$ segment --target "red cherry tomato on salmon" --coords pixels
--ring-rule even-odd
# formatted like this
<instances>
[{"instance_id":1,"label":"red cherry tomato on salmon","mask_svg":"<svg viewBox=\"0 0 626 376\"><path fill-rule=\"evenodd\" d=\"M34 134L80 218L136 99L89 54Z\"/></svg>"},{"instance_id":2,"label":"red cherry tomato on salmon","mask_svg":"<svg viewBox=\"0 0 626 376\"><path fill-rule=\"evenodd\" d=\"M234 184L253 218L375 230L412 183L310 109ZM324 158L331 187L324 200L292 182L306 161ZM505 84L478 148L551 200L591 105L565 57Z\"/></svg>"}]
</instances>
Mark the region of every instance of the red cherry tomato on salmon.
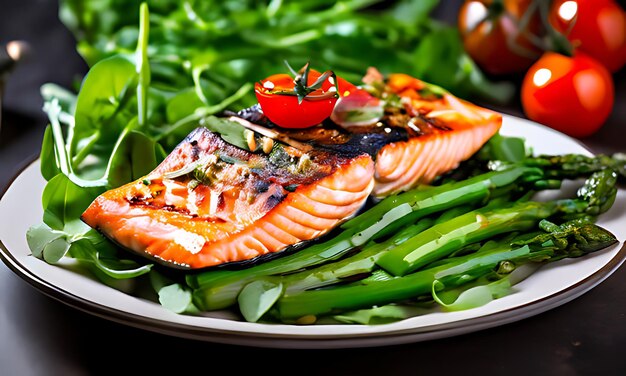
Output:
<instances>
[{"instance_id":1,"label":"red cherry tomato on salmon","mask_svg":"<svg viewBox=\"0 0 626 376\"><path fill-rule=\"evenodd\" d=\"M522 30L518 25L532 1L528 0L506 0L502 1L486 0L466 0L459 11L458 18L458 26L465 50L483 70L494 75L502 75L523 72L541 55L541 50L530 41L526 35L531 34L538 35L541 31L541 21L536 11L529 15L531 19Z\"/></svg>"},{"instance_id":2,"label":"red cherry tomato on salmon","mask_svg":"<svg viewBox=\"0 0 626 376\"><path fill-rule=\"evenodd\" d=\"M294 78L286 74L275 74L255 84L255 91L257 99L264 113L272 122L281 127L288 128L304 128L317 125L330 116L338 98L337 89L330 79L326 79L320 88L310 93L299 103L296 95L285 95L280 92L294 91ZM357 87L338 77L337 84L339 93L351 92ZM321 75L319 71L309 70L307 85L312 85Z\"/></svg>"},{"instance_id":3,"label":"red cherry tomato on salmon","mask_svg":"<svg viewBox=\"0 0 626 376\"><path fill-rule=\"evenodd\" d=\"M555 0L552 5L549 17L550 23L573 43L575 47L597 60L608 68L611 72L615 72L626 64L626 13L614 0Z\"/></svg>"},{"instance_id":4,"label":"red cherry tomato on salmon","mask_svg":"<svg viewBox=\"0 0 626 376\"><path fill-rule=\"evenodd\" d=\"M596 132L604 123L611 112L614 101L614 87L611 75L605 67L594 59L578 52L572 58L552 52L547 52L529 69L523 81L521 95L523 108L527 116L531 119L574 137L586 137Z\"/></svg>"}]
</instances>

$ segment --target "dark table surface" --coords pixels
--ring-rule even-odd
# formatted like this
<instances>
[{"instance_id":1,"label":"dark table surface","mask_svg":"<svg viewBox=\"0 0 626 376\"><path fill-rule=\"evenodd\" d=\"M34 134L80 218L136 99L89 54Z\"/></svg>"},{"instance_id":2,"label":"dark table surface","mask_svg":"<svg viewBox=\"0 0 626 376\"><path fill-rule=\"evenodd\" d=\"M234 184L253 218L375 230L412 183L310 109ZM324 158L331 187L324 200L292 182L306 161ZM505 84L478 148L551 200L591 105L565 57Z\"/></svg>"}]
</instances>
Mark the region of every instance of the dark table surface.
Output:
<instances>
[{"instance_id":1,"label":"dark table surface","mask_svg":"<svg viewBox=\"0 0 626 376\"><path fill-rule=\"evenodd\" d=\"M166 371L215 373L218 368L239 374L266 372L284 372L300 374L427 374L439 373L536 374L565 375L588 374L626 374L626 289L626 268L622 267L597 287L573 301L544 313L508 325L456 337L419 343L375 348L335 350L280 350L233 346L188 340L153 333L111 322L71 308L38 292L2 264L0 268L0 375L48 375L125 374L132 370L162 374ZM38 153L45 120L42 114L38 87L45 82L55 82L68 87L85 72L86 67L74 49L74 40L57 19L56 1L34 0L10 1L0 0L0 44L12 39L26 39L33 45L34 54L31 59L16 70L7 84L3 112L3 124L0 133L0 193L25 163ZM609 153L626 150L626 69L615 75L617 97L614 112L599 133L581 141L595 152ZM438 11L442 18L452 20L458 1L448 1ZM513 115L523 116L518 105L494 108Z\"/></svg>"}]
</instances>

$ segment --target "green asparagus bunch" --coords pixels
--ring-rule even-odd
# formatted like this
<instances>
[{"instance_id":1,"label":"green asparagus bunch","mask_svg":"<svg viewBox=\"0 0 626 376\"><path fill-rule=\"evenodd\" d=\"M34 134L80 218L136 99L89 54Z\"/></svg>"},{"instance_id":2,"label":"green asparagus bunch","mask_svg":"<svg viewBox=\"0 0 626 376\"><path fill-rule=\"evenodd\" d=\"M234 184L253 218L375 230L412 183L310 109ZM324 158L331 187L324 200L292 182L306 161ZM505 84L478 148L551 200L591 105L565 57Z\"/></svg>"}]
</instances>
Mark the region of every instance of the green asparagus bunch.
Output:
<instances>
[{"instance_id":1,"label":"green asparagus bunch","mask_svg":"<svg viewBox=\"0 0 626 376\"><path fill-rule=\"evenodd\" d=\"M442 269L451 260L469 260L480 255L476 251L486 241L511 233L536 235L539 224L555 239L563 233L577 235L569 249L561 243L540 250L549 255L545 262L598 250L597 244L610 244L605 237L592 248L581 246L582 239L596 239L598 234L607 234L604 230L587 223L610 208L616 196L618 174L612 169L621 163L618 158L572 156L568 158L527 158L517 163L492 164L495 170L460 181L453 181L437 186L423 187L387 198L343 225L339 231L327 240L286 256L242 270L215 270L187 276L187 282L193 291L193 301L200 310L215 310L238 304L247 320L255 322L268 312L282 320L293 320L306 315L328 314L344 310L356 309L406 299L400 289L393 299L370 302L377 293L363 293L370 298L353 298L354 303L335 306L331 297L342 289L354 288L348 294L357 294L373 278L375 282L389 281L390 291L403 282L390 282L408 278L436 267ZM538 190L558 187L563 179L576 179L588 177L575 198L538 202L528 200ZM310 306L299 299L315 299L317 295L328 298L328 310L320 308L305 312ZM520 235L515 240L502 243L504 258L524 237ZM546 227L546 219L570 222L564 227ZM534 252L540 249L537 237L531 248ZM362 281L353 286L342 286L351 281ZM568 164L563 173L557 174L562 164ZM538 252L527 260L537 261ZM297 311L298 301L306 308ZM470 253L460 258L454 256ZM541 244L549 244L547 238Z\"/></svg>"},{"instance_id":2,"label":"green asparagus bunch","mask_svg":"<svg viewBox=\"0 0 626 376\"><path fill-rule=\"evenodd\" d=\"M567 257L576 257L608 247L617 241L611 233L594 224L574 220L559 226L546 221L542 221L542 227L550 231L527 239L528 235L520 236L520 240L499 244L491 244L473 254L447 259L445 263L401 277L394 277L332 288L292 293L288 290L277 302L276 309L271 313L283 321L294 321L302 317L322 315L403 301L432 293L433 288L439 291L456 287L469 283L487 275L495 277L507 275L521 265L532 262L551 262Z\"/></svg>"}]
</instances>

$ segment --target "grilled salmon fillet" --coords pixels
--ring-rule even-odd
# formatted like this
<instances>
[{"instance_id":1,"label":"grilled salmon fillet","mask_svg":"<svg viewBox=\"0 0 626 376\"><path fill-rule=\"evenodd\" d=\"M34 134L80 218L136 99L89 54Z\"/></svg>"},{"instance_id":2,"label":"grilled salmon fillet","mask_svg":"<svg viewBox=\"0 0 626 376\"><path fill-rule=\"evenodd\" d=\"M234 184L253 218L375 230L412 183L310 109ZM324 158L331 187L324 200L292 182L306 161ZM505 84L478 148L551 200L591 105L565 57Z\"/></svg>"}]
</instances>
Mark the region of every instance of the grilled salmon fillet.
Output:
<instances>
[{"instance_id":1,"label":"grilled salmon fillet","mask_svg":"<svg viewBox=\"0 0 626 376\"><path fill-rule=\"evenodd\" d=\"M220 137L204 128L197 128L152 172L144 178L104 193L95 200L82 215L82 220L122 246L143 255L151 256L168 265L193 269L252 259L282 250L289 246L321 236L358 211L369 196L373 187L374 164L367 154L351 157L344 157L320 151L305 155L288 147L275 145L271 155L255 154L228 144ZM283 153L281 160L275 155Z\"/></svg>"},{"instance_id":2,"label":"grilled salmon fillet","mask_svg":"<svg viewBox=\"0 0 626 376\"><path fill-rule=\"evenodd\" d=\"M406 123L413 127L416 134L403 141L390 143L381 148L376 154L376 164L374 196L382 197L412 188L419 184L427 184L439 175L457 167L459 163L469 158L481 148L501 128L502 116L495 112L485 109L446 93L438 97L427 99L419 93L424 84L419 80L403 74L394 74L388 78L387 88L400 97L405 109L405 115L409 118Z\"/></svg>"},{"instance_id":3,"label":"grilled salmon fillet","mask_svg":"<svg viewBox=\"0 0 626 376\"><path fill-rule=\"evenodd\" d=\"M317 127L293 130L280 129L266 118L258 105L236 113L225 113L231 122L240 123L274 146L261 151L247 151L225 142L219 135L201 127L190 133L157 168L146 177L106 192L97 198L82 215L82 220L122 246L171 266L192 269L253 260L324 235L357 212L371 195L383 197L427 183L471 156L500 129L502 119L499 114L462 100L442 90L437 92L419 80L403 74L392 74L385 80L374 72L372 80L380 98L387 98L383 116L367 126L345 127L328 119Z\"/></svg>"}]
</instances>

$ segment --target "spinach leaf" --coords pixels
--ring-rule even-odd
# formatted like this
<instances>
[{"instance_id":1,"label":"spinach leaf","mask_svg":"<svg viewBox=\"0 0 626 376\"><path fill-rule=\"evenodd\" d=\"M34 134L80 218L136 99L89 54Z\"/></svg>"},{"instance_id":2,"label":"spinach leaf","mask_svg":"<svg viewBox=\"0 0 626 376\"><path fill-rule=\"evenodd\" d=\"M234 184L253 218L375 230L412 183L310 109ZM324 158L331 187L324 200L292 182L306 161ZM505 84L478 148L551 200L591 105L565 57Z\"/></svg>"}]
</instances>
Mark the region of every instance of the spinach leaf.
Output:
<instances>
[{"instance_id":1,"label":"spinach leaf","mask_svg":"<svg viewBox=\"0 0 626 376\"><path fill-rule=\"evenodd\" d=\"M383 73L400 72L415 75L426 72L433 82L460 96L477 95L496 101L510 99L511 87L489 81L463 51L457 30L446 27L430 18L430 13L439 0L399 0L388 2L380 0L280 1L259 2L251 0L232 2L182 2L175 0L151 2L151 30L150 68L154 74L152 83L180 90L192 88L205 106L213 105L230 96L242 82L254 82L283 69L282 61L287 60L300 67L309 60L321 70L331 69L344 78L357 82L369 66L377 66ZM140 35L137 25L140 1L103 0L96 2L61 0L61 18L79 40L78 50L90 65L116 54L129 52ZM242 103L253 101L254 95L249 91Z\"/></svg>"},{"instance_id":2,"label":"spinach leaf","mask_svg":"<svg viewBox=\"0 0 626 376\"><path fill-rule=\"evenodd\" d=\"M61 108L62 117L70 117L74 114L76 105L77 97L75 94L64 88L58 85L51 83L46 83L40 87L40 92L44 102L49 102L56 98Z\"/></svg>"},{"instance_id":3,"label":"spinach leaf","mask_svg":"<svg viewBox=\"0 0 626 376\"><path fill-rule=\"evenodd\" d=\"M93 233L89 234L82 238L71 243L69 250L69 255L83 263L97 269L109 277L115 279L128 279L135 278L148 273L152 268L152 264L142 265L132 260L124 259L113 245L92 229ZM94 237L101 237L100 241L94 242Z\"/></svg>"},{"instance_id":4,"label":"spinach leaf","mask_svg":"<svg viewBox=\"0 0 626 376\"><path fill-rule=\"evenodd\" d=\"M98 188L82 188L71 182L69 178L63 174L58 174L47 183L42 196L42 204L44 208L44 215L43 220L50 228L72 234L83 234L91 228L80 220L80 216L90 204L103 190Z\"/></svg>"},{"instance_id":5,"label":"spinach leaf","mask_svg":"<svg viewBox=\"0 0 626 376\"><path fill-rule=\"evenodd\" d=\"M53 132L51 126L49 125L45 128L40 155L40 162L41 160L40 170L43 177L48 181L61 172L58 166L60 162L59 161L55 151Z\"/></svg>"},{"instance_id":6,"label":"spinach leaf","mask_svg":"<svg viewBox=\"0 0 626 376\"><path fill-rule=\"evenodd\" d=\"M150 274L150 280L152 287L158 296L159 303L164 307L175 313L189 313L191 314L199 312L193 303L192 298L192 293L190 289L182 284L174 282L173 280L154 270L152 270Z\"/></svg>"},{"instance_id":7,"label":"spinach leaf","mask_svg":"<svg viewBox=\"0 0 626 376\"><path fill-rule=\"evenodd\" d=\"M445 290L445 285L439 281L435 280L432 287L432 295L434 300L441 305L444 310L451 311L457 311L480 307L494 300L512 293L512 285L509 278L505 277L493 282L479 281L460 288Z\"/></svg>"},{"instance_id":8,"label":"spinach leaf","mask_svg":"<svg viewBox=\"0 0 626 376\"><path fill-rule=\"evenodd\" d=\"M349 312L339 315L332 316L334 319L343 323L352 324L373 325L377 325L389 323L405 319L416 314L414 311L419 309L417 308L390 304L383 306Z\"/></svg>"},{"instance_id":9,"label":"spinach leaf","mask_svg":"<svg viewBox=\"0 0 626 376\"><path fill-rule=\"evenodd\" d=\"M417 1L406 0L397 2L391 9L390 12L393 17L400 21L406 22L408 24L414 24L416 21L421 22L425 22L428 18L430 13L436 6L440 2L437 0L425 0Z\"/></svg>"},{"instance_id":10,"label":"spinach leaf","mask_svg":"<svg viewBox=\"0 0 626 376\"><path fill-rule=\"evenodd\" d=\"M212 116L209 116L201 120L200 124L213 132L218 133L225 141L242 149L249 150L248 144L246 140L245 132L246 128L236 122L225 119Z\"/></svg>"},{"instance_id":11,"label":"spinach leaf","mask_svg":"<svg viewBox=\"0 0 626 376\"><path fill-rule=\"evenodd\" d=\"M171 124L173 124L182 119L194 114L195 110L205 105L198 96L196 92L193 88L186 88L177 93L176 95L167 102L166 111L166 121Z\"/></svg>"},{"instance_id":12,"label":"spinach leaf","mask_svg":"<svg viewBox=\"0 0 626 376\"><path fill-rule=\"evenodd\" d=\"M124 138L114 147L107 169L106 176L109 187L117 187L129 182L140 178L146 175L156 167L158 163L164 159L166 155L162 147L155 141L139 131L132 131L124 133Z\"/></svg>"},{"instance_id":13,"label":"spinach leaf","mask_svg":"<svg viewBox=\"0 0 626 376\"><path fill-rule=\"evenodd\" d=\"M524 139L516 137L503 136L498 133L493 136L490 139L481 149L478 153L479 158L486 161L494 160L506 162L520 162L526 158L531 154L526 145Z\"/></svg>"},{"instance_id":14,"label":"spinach leaf","mask_svg":"<svg viewBox=\"0 0 626 376\"><path fill-rule=\"evenodd\" d=\"M51 241L43 247L42 255L43 259L48 263L53 264L59 262L66 254L70 248L71 244L65 237L60 237Z\"/></svg>"},{"instance_id":15,"label":"spinach leaf","mask_svg":"<svg viewBox=\"0 0 626 376\"><path fill-rule=\"evenodd\" d=\"M94 144L94 140L110 147L117 139L119 135L124 128L136 114L135 107L128 105L133 100L134 92L138 80L134 64L125 56L118 55L103 60L92 67L84 80L77 98L75 117L74 136L70 143L70 155Z\"/></svg>"},{"instance_id":16,"label":"spinach leaf","mask_svg":"<svg viewBox=\"0 0 626 376\"><path fill-rule=\"evenodd\" d=\"M283 293L283 287L281 283L277 284L269 281L260 280L249 283L245 286L239 294L238 299L239 308L246 321L251 322L257 322L274 304Z\"/></svg>"},{"instance_id":17,"label":"spinach leaf","mask_svg":"<svg viewBox=\"0 0 626 376\"><path fill-rule=\"evenodd\" d=\"M31 227L27 232L27 242L32 253L35 257L39 258L43 258L44 249L53 241L60 238L64 236L63 232L57 231L52 230L50 227L43 223L36 225Z\"/></svg>"},{"instance_id":18,"label":"spinach leaf","mask_svg":"<svg viewBox=\"0 0 626 376\"><path fill-rule=\"evenodd\" d=\"M497 83L489 82L464 51L463 47L456 29L449 27L438 26L431 33L424 37L412 54L415 65L415 74L423 80L432 82L444 87L457 95L466 97L474 93L495 102L508 102L514 93L514 85L505 82ZM455 64L447 64L446 61L455 61Z\"/></svg>"}]
</instances>

